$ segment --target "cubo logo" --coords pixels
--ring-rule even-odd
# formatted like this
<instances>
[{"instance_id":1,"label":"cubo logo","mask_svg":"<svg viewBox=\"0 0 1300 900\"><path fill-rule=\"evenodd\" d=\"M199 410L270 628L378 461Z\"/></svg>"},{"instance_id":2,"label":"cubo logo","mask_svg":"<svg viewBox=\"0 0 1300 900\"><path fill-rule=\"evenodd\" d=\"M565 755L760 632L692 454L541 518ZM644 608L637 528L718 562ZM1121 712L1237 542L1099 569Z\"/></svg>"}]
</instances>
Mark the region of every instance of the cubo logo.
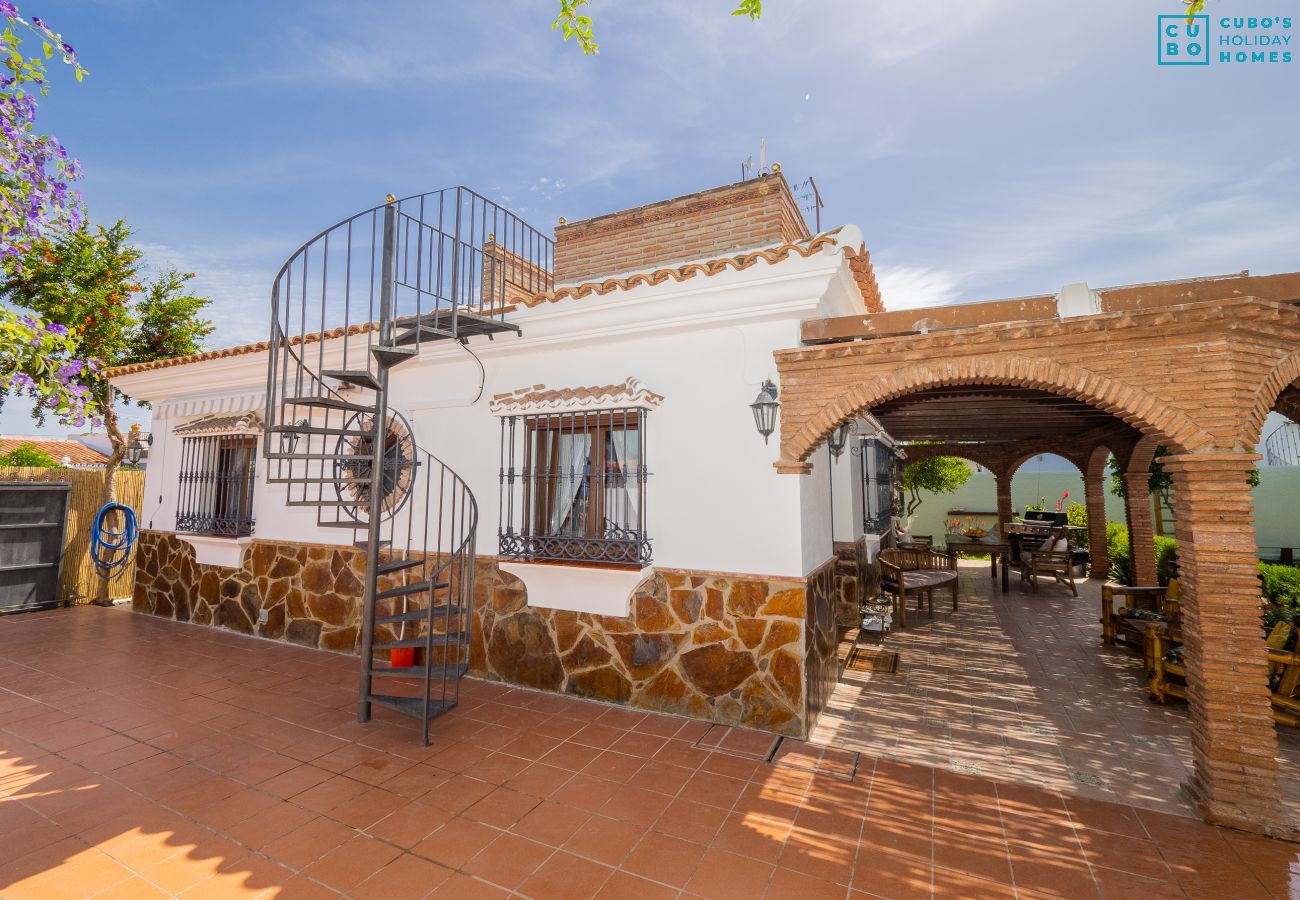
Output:
<instances>
[{"instance_id":1,"label":"cubo logo","mask_svg":"<svg viewBox=\"0 0 1300 900\"><path fill-rule=\"evenodd\" d=\"M1203 15L1188 17L1183 15L1158 15L1159 35L1158 64L1184 66L1193 65L1208 66L1210 62L1209 43L1209 16Z\"/></svg>"}]
</instances>

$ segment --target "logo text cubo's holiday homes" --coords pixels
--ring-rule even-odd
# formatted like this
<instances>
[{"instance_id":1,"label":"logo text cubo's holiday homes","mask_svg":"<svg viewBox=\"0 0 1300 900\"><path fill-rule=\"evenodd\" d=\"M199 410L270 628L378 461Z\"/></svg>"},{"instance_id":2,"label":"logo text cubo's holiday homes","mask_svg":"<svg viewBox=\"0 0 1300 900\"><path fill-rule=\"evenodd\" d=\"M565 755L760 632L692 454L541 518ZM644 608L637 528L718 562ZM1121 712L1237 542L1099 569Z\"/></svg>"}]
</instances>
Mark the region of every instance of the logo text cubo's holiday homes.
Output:
<instances>
[{"instance_id":1,"label":"logo text cubo's holiday homes","mask_svg":"<svg viewBox=\"0 0 1300 900\"><path fill-rule=\"evenodd\" d=\"M1293 19L1289 16L1211 16L1158 15L1158 64L1172 66L1209 66L1212 62L1225 65L1254 64L1290 64L1293 60Z\"/></svg>"}]
</instances>

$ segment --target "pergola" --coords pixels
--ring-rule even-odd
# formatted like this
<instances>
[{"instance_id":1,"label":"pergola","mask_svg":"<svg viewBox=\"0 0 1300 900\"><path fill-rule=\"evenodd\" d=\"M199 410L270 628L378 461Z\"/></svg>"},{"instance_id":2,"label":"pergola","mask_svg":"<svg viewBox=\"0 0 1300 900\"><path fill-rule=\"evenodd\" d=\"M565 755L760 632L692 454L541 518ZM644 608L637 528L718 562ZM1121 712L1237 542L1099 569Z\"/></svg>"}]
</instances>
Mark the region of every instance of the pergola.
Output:
<instances>
[{"instance_id":1,"label":"pergola","mask_svg":"<svg viewBox=\"0 0 1300 900\"><path fill-rule=\"evenodd\" d=\"M808 473L813 452L839 424L869 413L897 440L932 442L909 448L909 459L946 453L984 464L997 478L998 514L1004 522L1011 517L1010 477L1027 458L1053 452L1073 461L1083 472L1094 572L1107 571L1104 504L1107 456L1114 454L1126 484L1128 522L1138 582L1156 583L1147 469L1158 446L1170 451L1161 461L1173 477L1195 773L1187 787L1207 821L1294 838L1300 835L1300 823L1289 821L1280 799L1277 745L1260 624L1252 502L1248 482L1265 418L1271 410L1300 416L1300 274L1242 275L1097 290L1075 285L1061 294L804 322L802 348L776 354L782 386L781 473Z\"/></svg>"}]
</instances>

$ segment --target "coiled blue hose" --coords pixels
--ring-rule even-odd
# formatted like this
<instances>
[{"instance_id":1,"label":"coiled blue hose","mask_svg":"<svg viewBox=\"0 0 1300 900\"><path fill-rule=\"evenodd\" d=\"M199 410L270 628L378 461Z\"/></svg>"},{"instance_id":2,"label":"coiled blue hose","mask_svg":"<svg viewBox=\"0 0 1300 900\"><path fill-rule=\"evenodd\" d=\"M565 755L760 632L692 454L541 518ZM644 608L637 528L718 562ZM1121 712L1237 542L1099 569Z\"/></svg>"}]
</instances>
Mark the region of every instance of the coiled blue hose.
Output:
<instances>
[{"instance_id":1,"label":"coiled blue hose","mask_svg":"<svg viewBox=\"0 0 1300 900\"><path fill-rule=\"evenodd\" d=\"M112 577L121 573L131 557L138 535L137 517L131 508L117 503L107 503L99 510L93 522L91 540L91 557L96 568L103 576ZM116 510L122 513L124 525L122 531L111 531L106 527L107 515Z\"/></svg>"}]
</instances>

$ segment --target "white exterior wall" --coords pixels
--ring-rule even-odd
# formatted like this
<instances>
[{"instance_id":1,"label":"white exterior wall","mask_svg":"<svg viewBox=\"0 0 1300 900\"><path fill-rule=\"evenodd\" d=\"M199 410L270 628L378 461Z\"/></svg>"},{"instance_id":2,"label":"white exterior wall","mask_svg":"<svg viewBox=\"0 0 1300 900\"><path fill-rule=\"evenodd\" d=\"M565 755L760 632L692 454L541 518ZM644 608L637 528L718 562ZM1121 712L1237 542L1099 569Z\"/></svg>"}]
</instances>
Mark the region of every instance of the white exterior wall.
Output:
<instances>
[{"instance_id":1,"label":"white exterior wall","mask_svg":"<svg viewBox=\"0 0 1300 900\"><path fill-rule=\"evenodd\" d=\"M524 334L472 339L468 351L449 342L427 346L420 358L392 370L389 406L409 419L419 446L439 457L466 480L479 503L479 552L495 555L498 526L500 421L487 408L491 397L542 383L552 389L617 384L632 376L665 399L647 415L647 529L653 544L654 566L794 578L810 573L832 555L826 448L815 455L816 470L808 476L779 475L772 466L778 455L778 434L767 445L756 431L750 407L764 378L776 378L773 351L798 346L800 321L820 315L846 315L864 310L843 254L830 248L806 259L795 256L771 266L761 262L748 269L521 309L511 315ZM131 396L155 402L154 435L142 521L146 527L173 530L181 442L173 427L212 412L262 408L267 355L258 353L121 376L114 381ZM324 543L350 541L350 532L315 527L316 509L285 507L285 486L264 483L268 463L260 459L254 502L257 538ZM861 531L861 512L854 514L853 454L844 453L836 472L837 539L854 540ZM844 242L857 246L857 229L845 229Z\"/></svg>"}]
</instances>

